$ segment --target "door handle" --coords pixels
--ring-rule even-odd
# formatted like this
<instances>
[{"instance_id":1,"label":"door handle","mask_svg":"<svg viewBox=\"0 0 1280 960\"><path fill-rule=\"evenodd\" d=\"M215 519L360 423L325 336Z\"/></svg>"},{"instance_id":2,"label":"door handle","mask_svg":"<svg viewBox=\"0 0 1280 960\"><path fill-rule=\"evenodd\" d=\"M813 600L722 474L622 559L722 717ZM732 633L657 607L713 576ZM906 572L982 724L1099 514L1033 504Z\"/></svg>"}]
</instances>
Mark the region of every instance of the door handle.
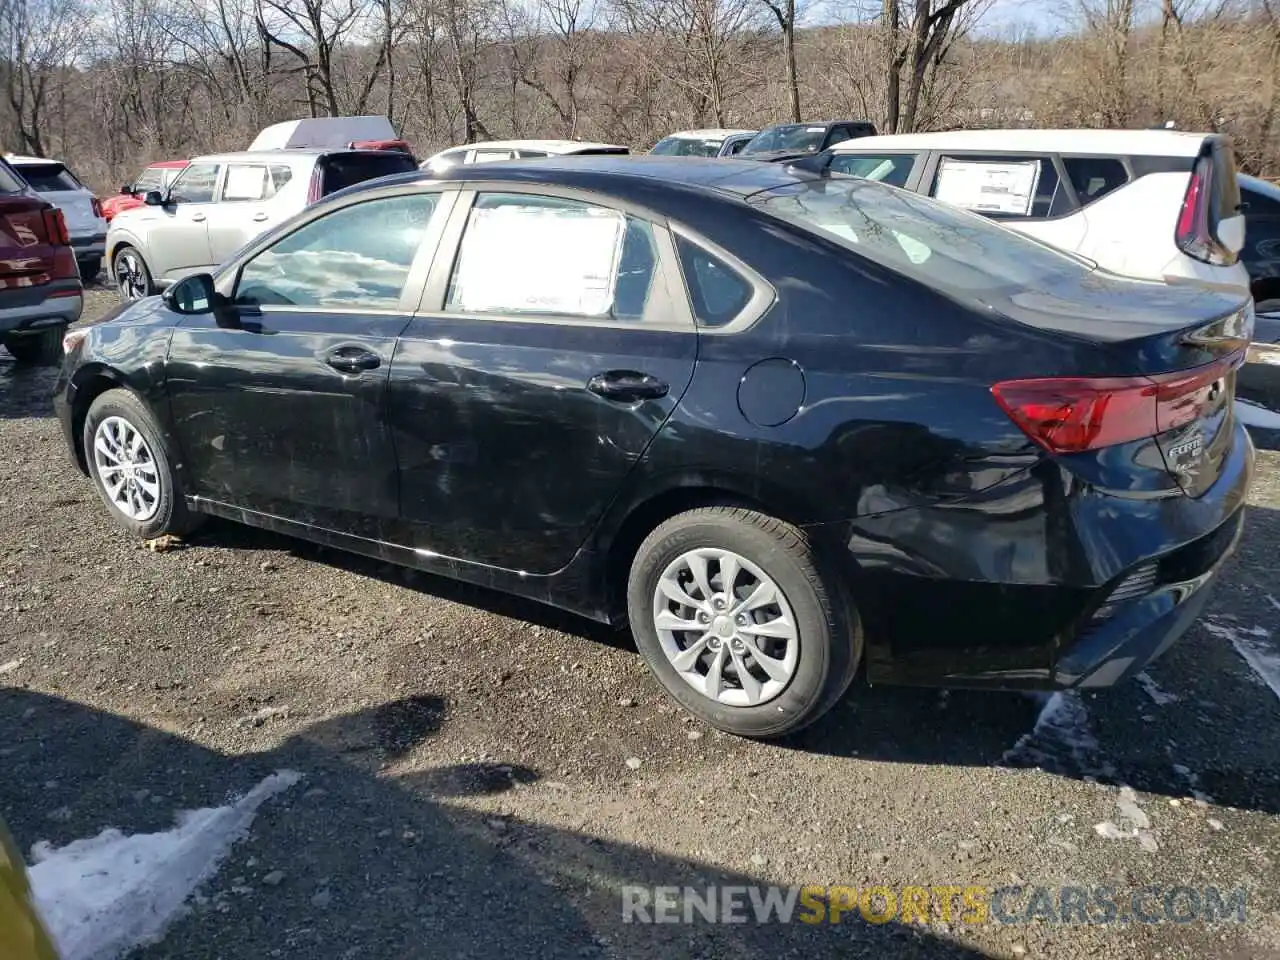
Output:
<instances>
[{"instance_id":1,"label":"door handle","mask_svg":"<svg viewBox=\"0 0 1280 960\"><path fill-rule=\"evenodd\" d=\"M612 370L595 375L587 382L587 390L606 399L629 403L644 400L660 399L668 394L670 387L666 382L649 374L628 370Z\"/></svg>"},{"instance_id":2,"label":"door handle","mask_svg":"<svg viewBox=\"0 0 1280 960\"><path fill-rule=\"evenodd\" d=\"M206 215L202 213L193 213L190 219L194 222L201 222L206 219Z\"/></svg>"},{"instance_id":3,"label":"door handle","mask_svg":"<svg viewBox=\"0 0 1280 960\"><path fill-rule=\"evenodd\" d=\"M361 348L344 347L333 351L325 357L326 364L344 373L357 374L366 371L375 369L380 366L381 360L377 355Z\"/></svg>"},{"instance_id":4,"label":"door handle","mask_svg":"<svg viewBox=\"0 0 1280 960\"><path fill-rule=\"evenodd\" d=\"M259 212L252 217L253 221L258 222L262 222L268 220L268 215L264 212Z\"/></svg>"}]
</instances>

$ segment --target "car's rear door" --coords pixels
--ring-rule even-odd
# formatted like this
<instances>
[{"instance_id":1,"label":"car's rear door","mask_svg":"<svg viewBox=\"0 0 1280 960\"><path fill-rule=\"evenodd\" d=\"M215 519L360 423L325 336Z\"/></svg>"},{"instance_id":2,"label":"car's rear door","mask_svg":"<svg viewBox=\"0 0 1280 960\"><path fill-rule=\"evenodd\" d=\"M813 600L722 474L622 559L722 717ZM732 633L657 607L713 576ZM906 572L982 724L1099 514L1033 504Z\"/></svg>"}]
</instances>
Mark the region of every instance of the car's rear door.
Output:
<instances>
[{"instance_id":1,"label":"car's rear door","mask_svg":"<svg viewBox=\"0 0 1280 960\"><path fill-rule=\"evenodd\" d=\"M220 292L232 298L232 305L213 314L183 317L175 330L167 361L167 378L172 416L190 478L191 493L220 503L355 536L382 540L391 534L398 507L396 460L385 415L386 387L396 339L420 300L423 281L451 194L406 190L370 197L355 197L248 252L246 262L218 279Z\"/></svg>"},{"instance_id":2,"label":"car's rear door","mask_svg":"<svg viewBox=\"0 0 1280 960\"><path fill-rule=\"evenodd\" d=\"M646 217L544 187L505 186L482 192L463 191L453 214L420 311L405 330L391 371L390 412L400 470L401 512L406 538L417 549L469 562L545 575L565 566L589 534L683 394L695 368L697 338L669 232Z\"/></svg>"},{"instance_id":3,"label":"car's rear door","mask_svg":"<svg viewBox=\"0 0 1280 960\"><path fill-rule=\"evenodd\" d=\"M290 207L272 202L277 190L292 178L292 168L286 164L260 162L250 163L228 163L217 201L206 212L212 262L219 264L225 262L244 246L293 211Z\"/></svg>"}]
</instances>

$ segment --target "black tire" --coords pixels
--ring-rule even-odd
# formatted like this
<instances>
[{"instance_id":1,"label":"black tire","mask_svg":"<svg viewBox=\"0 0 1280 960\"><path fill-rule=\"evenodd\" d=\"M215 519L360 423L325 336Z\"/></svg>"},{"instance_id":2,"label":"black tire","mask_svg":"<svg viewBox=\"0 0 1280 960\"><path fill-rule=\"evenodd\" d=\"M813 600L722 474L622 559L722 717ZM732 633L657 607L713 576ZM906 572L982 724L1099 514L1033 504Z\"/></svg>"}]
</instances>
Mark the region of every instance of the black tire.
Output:
<instances>
[{"instance_id":1,"label":"black tire","mask_svg":"<svg viewBox=\"0 0 1280 960\"><path fill-rule=\"evenodd\" d=\"M862 639L856 612L845 588L826 571L802 529L747 508L716 506L687 511L663 522L643 541L632 563L627 595L629 619L638 649L665 689L686 709L717 729L744 737L765 738L787 735L815 721L835 704L850 685L861 657ZM654 594L663 571L679 556L699 547L726 549L757 566L779 587L795 617L800 653L792 676L777 696L755 706L728 706L697 690L679 674L663 650L654 621Z\"/></svg>"},{"instance_id":2,"label":"black tire","mask_svg":"<svg viewBox=\"0 0 1280 960\"><path fill-rule=\"evenodd\" d=\"M203 516L187 509L178 478L172 468L172 460L164 445L159 428L152 414L142 401L125 389L111 389L97 396L90 406L85 419L81 442L90 475L98 492L113 520L121 529L141 539L151 539L167 534L182 536L194 530L203 520ZM144 519L136 519L128 515L113 501L96 466L94 441L99 425L111 417L120 418L140 434L151 454L150 458L159 484L159 493L154 512Z\"/></svg>"},{"instance_id":3,"label":"black tire","mask_svg":"<svg viewBox=\"0 0 1280 960\"><path fill-rule=\"evenodd\" d=\"M28 334L10 334L3 343L16 361L22 364L48 366L61 364L63 356L62 341L67 329L65 324L47 328Z\"/></svg>"},{"instance_id":4,"label":"black tire","mask_svg":"<svg viewBox=\"0 0 1280 960\"><path fill-rule=\"evenodd\" d=\"M112 260L112 276L116 284L117 291L122 300L135 301L153 295L156 289L149 267L139 251L128 245L123 245L114 252Z\"/></svg>"},{"instance_id":5,"label":"black tire","mask_svg":"<svg viewBox=\"0 0 1280 960\"><path fill-rule=\"evenodd\" d=\"M79 261L78 262L82 283L87 284L92 282L97 278L101 271L102 265L102 257L95 257Z\"/></svg>"}]
</instances>

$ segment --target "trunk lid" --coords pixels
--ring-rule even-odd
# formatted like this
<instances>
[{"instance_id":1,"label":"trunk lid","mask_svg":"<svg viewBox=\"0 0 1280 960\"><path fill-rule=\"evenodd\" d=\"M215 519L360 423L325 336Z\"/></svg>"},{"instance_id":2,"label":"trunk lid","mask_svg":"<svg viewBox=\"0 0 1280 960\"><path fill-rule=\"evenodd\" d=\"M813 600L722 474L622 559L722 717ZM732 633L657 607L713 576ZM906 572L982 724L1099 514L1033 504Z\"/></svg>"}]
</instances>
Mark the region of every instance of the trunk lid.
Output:
<instances>
[{"instance_id":1,"label":"trunk lid","mask_svg":"<svg viewBox=\"0 0 1280 960\"><path fill-rule=\"evenodd\" d=\"M94 209L94 195L77 180L64 164L54 161L16 164L19 173L35 191L62 210L71 237L91 236L105 232L105 222Z\"/></svg>"}]
</instances>

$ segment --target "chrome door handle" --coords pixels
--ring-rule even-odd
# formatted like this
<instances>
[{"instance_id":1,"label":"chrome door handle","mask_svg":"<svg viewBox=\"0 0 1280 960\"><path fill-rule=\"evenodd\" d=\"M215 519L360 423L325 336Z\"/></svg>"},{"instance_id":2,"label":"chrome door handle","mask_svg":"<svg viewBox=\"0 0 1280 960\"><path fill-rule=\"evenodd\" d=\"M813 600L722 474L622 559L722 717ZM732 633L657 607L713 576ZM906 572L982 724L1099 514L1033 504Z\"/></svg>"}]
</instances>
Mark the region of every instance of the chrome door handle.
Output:
<instances>
[{"instance_id":1,"label":"chrome door handle","mask_svg":"<svg viewBox=\"0 0 1280 960\"><path fill-rule=\"evenodd\" d=\"M191 220L195 222L201 222L206 219L206 215L202 213L196 213L191 216Z\"/></svg>"},{"instance_id":2,"label":"chrome door handle","mask_svg":"<svg viewBox=\"0 0 1280 960\"><path fill-rule=\"evenodd\" d=\"M265 213L261 212L254 215L252 219L257 222L262 222L267 220L269 216Z\"/></svg>"}]
</instances>

